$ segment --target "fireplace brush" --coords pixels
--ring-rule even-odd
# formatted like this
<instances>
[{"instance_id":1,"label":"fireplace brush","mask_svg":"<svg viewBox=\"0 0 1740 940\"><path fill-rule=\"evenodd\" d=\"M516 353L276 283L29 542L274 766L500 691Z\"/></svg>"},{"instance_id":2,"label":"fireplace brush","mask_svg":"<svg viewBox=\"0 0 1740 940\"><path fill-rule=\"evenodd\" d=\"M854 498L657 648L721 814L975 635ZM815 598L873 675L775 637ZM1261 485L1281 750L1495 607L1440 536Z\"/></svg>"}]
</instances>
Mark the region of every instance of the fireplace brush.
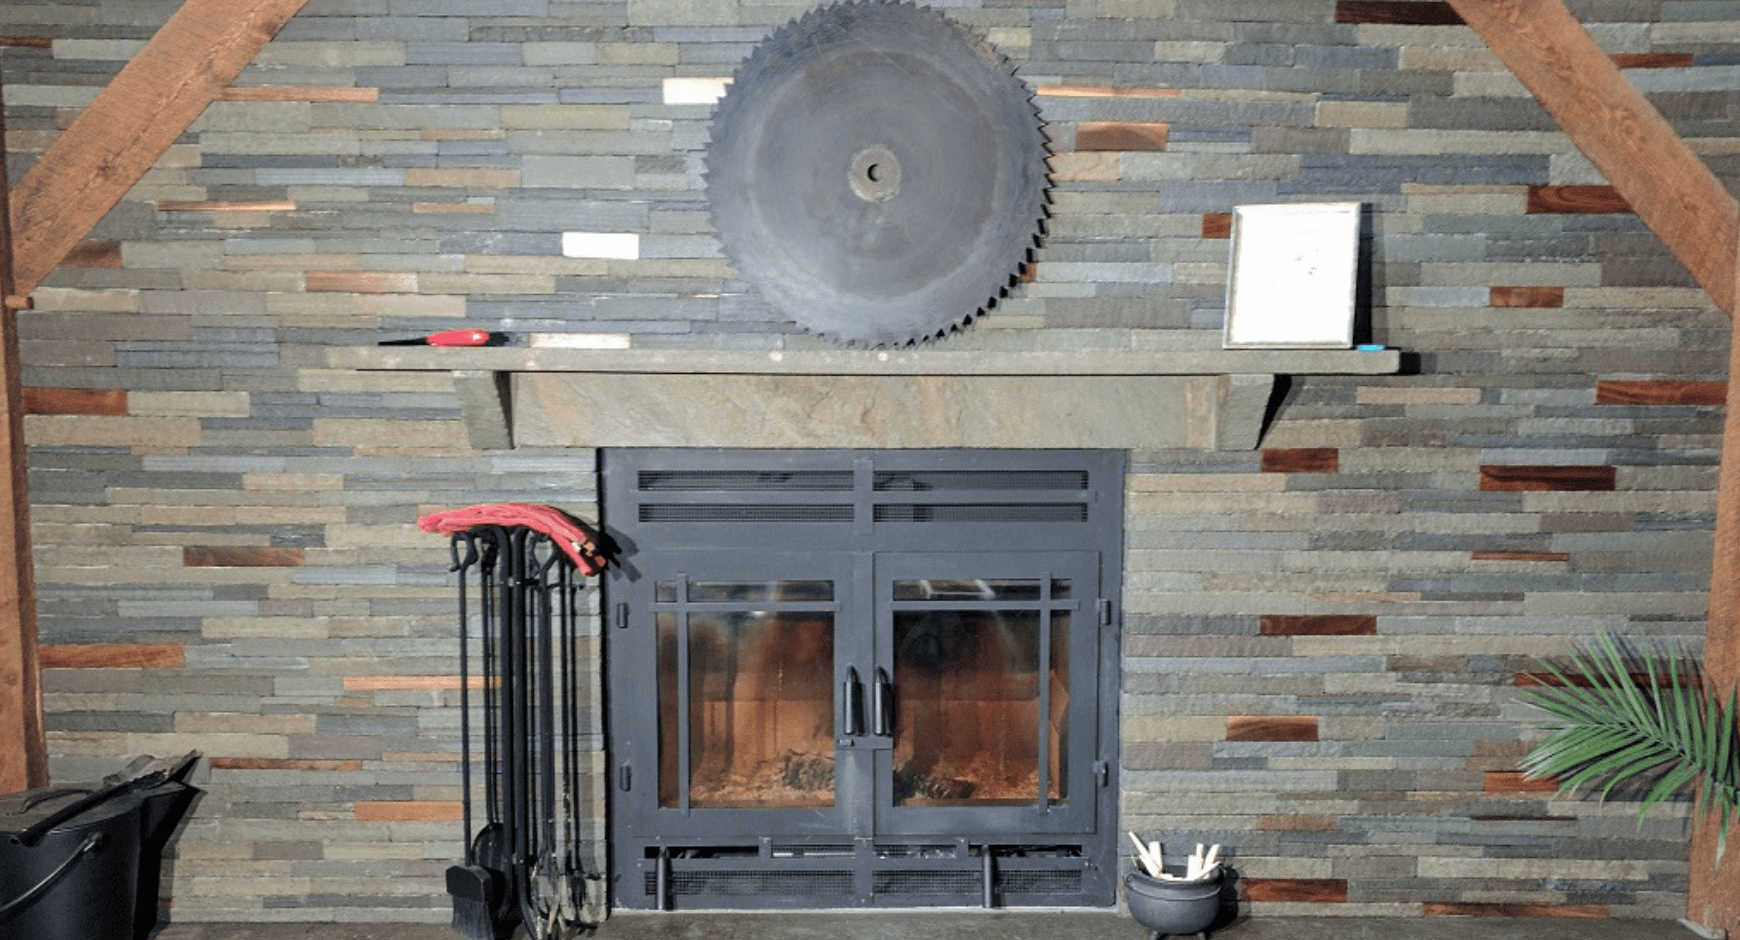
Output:
<instances>
[{"instance_id":1,"label":"fireplace brush","mask_svg":"<svg viewBox=\"0 0 1740 940\"><path fill-rule=\"evenodd\" d=\"M463 819L467 841L463 863L447 870L454 930L470 940L502 940L521 925L533 940L557 940L592 927L599 918L587 895L587 883L598 879L586 869L578 803L581 796L579 761L578 673L581 578L572 559L539 530L523 526L482 525L451 534L453 568L459 575ZM475 831L473 769L477 761L472 732L471 589L474 583L480 598L477 673L482 695L483 826Z\"/></svg>"}]
</instances>

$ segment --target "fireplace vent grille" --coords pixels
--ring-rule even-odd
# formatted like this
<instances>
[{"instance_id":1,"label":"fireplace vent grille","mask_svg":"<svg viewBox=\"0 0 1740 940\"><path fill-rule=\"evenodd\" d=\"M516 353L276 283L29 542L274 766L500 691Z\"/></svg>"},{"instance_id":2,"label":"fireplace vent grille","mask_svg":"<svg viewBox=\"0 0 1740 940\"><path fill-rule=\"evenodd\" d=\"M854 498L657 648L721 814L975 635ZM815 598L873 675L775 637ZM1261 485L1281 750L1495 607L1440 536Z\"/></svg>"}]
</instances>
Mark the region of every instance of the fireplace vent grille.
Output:
<instances>
[{"instance_id":1,"label":"fireplace vent grille","mask_svg":"<svg viewBox=\"0 0 1740 940\"><path fill-rule=\"evenodd\" d=\"M982 891L982 872L973 870L887 870L874 873L872 890L875 894L926 895L976 895Z\"/></svg>"},{"instance_id":2,"label":"fireplace vent grille","mask_svg":"<svg viewBox=\"0 0 1740 940\"><path fill-rule=\"evenodd\" d=\"M854 520L854 507L849 504L779 504L745 505L707 503L646 503L639 507L638 518L642 522L677 523L849 523Z\"/></svg>"},{"instance_id":3,"label":"fireplace vent grille","mask_svg":"<svg viewBox=\"0 0 1740 940\"><path fill-rule=\"evenodd\" d=\"M1090 485L1087 471L1071 470L1022 470L990 469L986 470L901 470L879 471L874 476L873 489L879 492L902 491L1013 490L1084 491Z\"/></svg>"},{"instance_id":4,"label":"fireplace vent grille","mask_svg":"<svg viewBox=\"0 0 1740 940\"><path fill-rule=\"evenodd\" d=\"M692 469L688 470L641 470L637 476L639 489L643 491L678 492L709 491L765 492L851 492L856 484L853 470L822 470Z\"/></svg>"},{"instance_id":5,"label":"fireplace vent grille","mask_svg":"<svg viewBox=\"0 0 1740 940\"><path fill-rule=\"evenodd\" d=\"M887 503L875 505L874 521L881 522L922 523L960 522L993 522L997 523L1026 522L1074 523L1088 521L1088 507L1080 503L936 504Z\"/></svg>"}]
</instances>

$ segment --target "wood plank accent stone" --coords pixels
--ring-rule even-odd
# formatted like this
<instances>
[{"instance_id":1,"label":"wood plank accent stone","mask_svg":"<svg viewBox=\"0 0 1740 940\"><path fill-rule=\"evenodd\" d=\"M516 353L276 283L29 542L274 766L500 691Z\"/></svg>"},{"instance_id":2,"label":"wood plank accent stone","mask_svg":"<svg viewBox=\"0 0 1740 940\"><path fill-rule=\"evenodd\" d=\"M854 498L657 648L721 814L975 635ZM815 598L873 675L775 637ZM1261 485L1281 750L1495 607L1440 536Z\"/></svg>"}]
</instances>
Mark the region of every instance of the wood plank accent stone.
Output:
<instances>
[{"instance_id":1,"label":"wood plank accent stone","mask_svg":"<svg viewBox=\"0 0 1740 940\"><path fill-rule=\"evenodd\" d=\"M1377 617L1369 615L1262 615L1260 623L1260 634L1266 636L1372 636L1377 634Z\"/></svg>"},{"instance_id":2,"label":"wood plank accent stone","mask_svg":"<svg viewBox=\"0 0 1740 940\"><path fill-rule=\"evenodd\" d=\"M1143 122L1082 122L1077 125L1076 151L1166 151L1170 126L1165 123Z\"/></svg>"},{"instance_id":3,"label":"wood plank accent stone","mask_svg":"<svg viewBox=\"0 0 1740 940\"><path fill-rule=\"evenodd\" d=\"M1345 903L1348 898L1347 881L1342 879L1274 878L1246 878L1240 880L1245 900L1255 902Z\"/></svg>"},{"instance_id":4,"label":"wood plank accent stone","mask_svg":"<svg viewBox=\"0 0 1740 940\"><path fill-rule=\"evenodd\" d=\"M83 269L120 269L123 263L120 243L116 241L84 240L73 247L62 261L60 266Z\"/></svg>"},{"instance_id":5,"label":"wood plank accent stone","mask_svg":"<svg viewBox=\"0 0 1740 940\"><path fill-rule=\"evenodd\" d=\"M183 567L296 567L304 564L305 550L299 547L224 546L184 546L183 551Z\"/></svg>"},{"instance_id":6,"label":"wood plank accent stone","mask_svg":"<svg viewBox=\"0 0 1740 940\"><path fill-rule=\"evenodd\" d=\"M1569 560L1570 556L1568 552L1533 551L1496 551L1476 550L1471 553L1471 560L1484 561L1550 562L1564 562Z\"/></svg>"},{"instance_id":7,"label":"wood plank accent stone","mask_svg":"<svg viewBox=\"0 0 1740 940\"><path fill-rule=\"evenodd\" d=\"M1447 3L1436 0L1338 0L1335 7L1335 22L1349 24L1420 25L1432 26L1449 25L1463 25L1463 18Z\"/></svg>"},{"instance_id":8,"label":"wood plank accent stone","mask_svg":"<svg viewBox=\"0 0 1740 940\"><path fill-rule=\"evenodd\" d=\"M1597 404L1694 405L1717 406L1724 404L1727 392L1725 382L1714 381L1647 380L1598 380L1596 391Z\"/></svg>"},{"instance_id":9,"label":"wood plank accent stone","mask_svg":"<svg viewBox=\"0 0 1740 940\"><path fill-rule=\"evenodd\" d=\"M236 101L375 103L379 100L379 89L371 87L312 87L290 86L230 86L223 89L217 96L219 100Z\"/></svg>"},{"instance_id":10,"label":"wood plank accent stone","mask_svg":"<svg viewBox=\"0 0 1740 940\"><path fill-rule=\"evenodd\" d=\"M1339 466L1339 448L1293 448L1289 449L1264 449L1261 459L1261 471L1275 473L1336 473Z\"/></svg>"},{"instance_id":11,"label":"wood plank accent stone","mask_svg":"<svg viewBox=\"0 0 1740 940\"><path fill-rule=\"evenodd\" d=\"M171 201L157 203L156 207L160 212L257 212L294 211L298 205L292 200L257 200L253 201Z\"/></svg>"},{"instance_id":12,"label":"wood plank accent stone","mask_svg":"<svg viewBox=\"0 0 1740 940\"><path fill-rule=\"evenodd\" d=\"M304 274L305 290L312 292L377 293L413 293L417 291L418 280L415 272L380 273L376 272L311 272Z\"/></svg>"},{"instance_id":13,"label":"wood plank accent stone","mask_svg":"<svg viewBox=\"0 0 1740 940\"><path fill-rule=\"evenodd\" d=\"M0 36L0 47L51 49L53 41L51 37L30 37Z\"/></svg>"},{"instance_id":14,"label":"wood plank accent stone","mask_svg":"<svg viewBox=\"0 0 1740 940\"><path fill-rule=\"evenodd\" d=\"M1628 214L1633 211L1631 206L1614 187L1606 185L1542 185L1529 187L1525 210L1529 214Z\"/></svg>"},{"instance_id":15,"label":"wood plank accent stone","mask_svg":"<svg viewBox=\"0 0 1740 940\"><path fill-rule=\"evenodd\" d=\"M1558 779L1552 777L1537 779L1529 779L1520 771L1485 771L1483 775L1483 788L1485 792L1499 793L1536 792L1556 792L1559 788Z\"/></svg>"},{"instance_id":16,"label":"wood plank accent stone","mask_svg":"<svg viewBox=\"0 0 1740 940\"><path fill-rule=\"evenodd\" d=\"M23 391L23 406L26 414L91 415L124 415L128 413L128 392L124 389L95 389L24 387Z\"/></svg>"},{"instance_id":17,"label":"wood plank accent stone","mask_svg":"<svg viewBox=\"0 0 1740 940\"><path fill-rule=\"evenodd\" d=\"M1582 491L1612 491L1616 489L1616 468L1611 466L1509 465L1483 465L1480 469L1480 490L1489 492L1510 491L1544 491L1559 492Z\"/></svg>"},{"instance_id":18,"label":"wood plank accent stone","mask_svg":"<svg viewBox=\"0 0 1740 940\"><path fill-rule=\"evenodd\" d=\"M369 801L357 802L354 806L354 817L360 821L456 821L463 818L461 801Z\"/></svg>"},{"instance_id":19,"label":"wood plank accent stone","mask_svg":"<svg viewBox=\"0 0 1740 940\"><path fill-rule=\"evenodd\" d=\"M1492 287L1489 292L1489 305L1496 308L1561 308L1564 303L1564 289L1560 287L1539 286L1529 287L1513 286L1511 287Z\"/></svg>"},{"instance_id":20,"label":"wood plank accent stone","mask_svg":"<svg viewBox=\"0 0 1740 940\"><path fill-rule=\"evenodd\" d=\"M1689 53L1633 53L1631 54L1616 54L1612 56L1615 65L1621 69L1668 68L1680 68L1691 67L1694 63L1694 56Z\"/></svg>"},{"instance_id":21,"label":"wood plank accent stone","mask_svg":"<svg viewBox=\"0 0 1740 940\"><path fill-rule=\"evenodd\" d=\"M1231 715L1226 718L1225 740L1232 741L1306 742L1319 740L1319 722L1316 716Z\"/></svg>"},{"instance_id":22,"label":"wood plank accent stone","mask_svg":"<svg viewBox=\"0 0 1740 940\"><path fill-rule=\"evenodd\" d=\"M9 301L0 305L0 406L6 419L0 426L0 503L10 509L0 517L0 794L47 785L48 758L40 680L41 654L39 647L31 529L18 316L11 298L29 294L33 284L23 287L16 275L17 243L9 209L9 186L4 161L0 159L0 297ZM5 140L4 120L0 120L0 143Z\"/></svg>"},{"instance_id":23,"label":"wood plank accent stone","mask_svg":"<svg viewBox=\"0 0 1740 940\"><path fill-rule=\"evenodd\" d=\"M14 232L16 293L29 294L146 173L217 96L300 9L307 0L185 0L180 7L31 168L14 193L11 208Z\"/></svg>"},{"instance_id":24,"label":"wood plank accent stone","mask_svg":"<svg viewBox=\"0 0 1740 940\"><path fill-rule=\"evenodd\" d=\"M41 665L43 669L130 668L176 669L185 666L185 648L178 644L62 644L41 646Z\"/></svg>"},{"instance_id":25,"label":"wood plank accent stone","mask_svg":"<svg viewBox=\"0 0 1740 940\"><path fill-rule=\"evenodd\" d=\"M1206 213L1202 215L1201 230L1201 238L1208 240L1223 240L1230 239L1233 217L1231 213Z\"/></svg>"},{"instance_id":26,"label":"wood plank accent stone","mask_svg":"<svg viewBox=\"0 0 1740 940\"><path fill-rule=\"evenodd\" d=\"M1427 902L1422 907L1422 913L1427 916L1539 917L1586 919L1603 919L1611 916L1609 906L1600 904L1531 904L1496 902L1473 902L1455 903Z\"/></svg>"},{"instance_id":27,"label":"wood plank accent stone","mask_svg":"<svg viewBox=\"0 0 1740 940\"><path fill-rule=\"evenodd\" d=\"M212 770L271 771L281 770L324 773L329 772L351 772L360 771L363 765L361 760L328 759L211 757L208 762Z\"/></svg>"},{"instance_id":28,"label":"wood plank accent stone","mask_svg":"<svg viewBox=\"0 0 1740 940\"><path fill-rule=\"evenodd\" d=\"M1735 310L1737 258L1740 254L1740 204L1654 107L1642 96L1560 0L1447 0L1486 43L1721 308L1732 316Z\"/></svg>"}]
</instances>

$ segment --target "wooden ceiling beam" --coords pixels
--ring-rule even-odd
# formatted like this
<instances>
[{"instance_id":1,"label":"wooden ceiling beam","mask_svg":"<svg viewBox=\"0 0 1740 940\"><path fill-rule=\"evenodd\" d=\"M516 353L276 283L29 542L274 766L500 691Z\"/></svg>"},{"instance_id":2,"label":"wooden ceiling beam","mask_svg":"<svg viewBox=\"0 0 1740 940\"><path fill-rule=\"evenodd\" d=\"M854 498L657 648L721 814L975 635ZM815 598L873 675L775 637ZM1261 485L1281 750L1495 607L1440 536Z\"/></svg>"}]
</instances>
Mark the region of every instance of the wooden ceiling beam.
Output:
<instances>
[{"instance_id":1,"label":"wooden ceiling beam","mask_svg":"<svg viewBox=\"0 0 1740 940\"><path fill-rule=\"evenodd\" d=\"M72 251L308 0L186 0L180 8L29 170L12 195L16 293L28 294Z\"/></svg>"},{"instance_id":2,"label":"wooden ceiling beam","mask_svg":"<svg viewBox=\"0 0 1740 940\"><path fill-rule=\"evenodd\" d=\"M48 781L47 757L37 644L34 585L29 536L29 508L25 474L22 392L15 304L4 301L15 297L5 165L0 159L0 405L7 420L0 427L0 460L6 469L0 473L0 502L10 508L0 514L0 794L46 785ZM4 119L0 114L0 141L4 141Z\"/></svg>"},{"instance_id":3,"label":"wooden ceiling beam","mask_svg":"<svg viewBox=\"0 0 1740 940\"><path fill-rule=\"evenodd\" d=\"M1559 0L1447 0L1452 8L1475 30L1718 305L1731 319L1736 313L1736 262L1740 247L1740 205L1652 105L1624 77L1617 66Z\"/></svg>"}]
</instances>

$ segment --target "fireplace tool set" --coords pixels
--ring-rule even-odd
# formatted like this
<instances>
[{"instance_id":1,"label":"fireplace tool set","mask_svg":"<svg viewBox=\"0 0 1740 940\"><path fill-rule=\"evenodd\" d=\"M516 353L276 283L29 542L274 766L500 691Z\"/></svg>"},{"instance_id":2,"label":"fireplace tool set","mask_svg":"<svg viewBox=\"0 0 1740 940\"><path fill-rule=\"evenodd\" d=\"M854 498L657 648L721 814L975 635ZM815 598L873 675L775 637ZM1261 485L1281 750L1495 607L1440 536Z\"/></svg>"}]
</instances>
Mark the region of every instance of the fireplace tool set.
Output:
<instances>
[{"instance_id":1,"label":"fireplace tool set","mask_svg":"<svg viewBox=\"0 0 1740 940\"><path fill-rule=\"evenodd\" d=\"M591 534L558 510L515 503L434 514L418 521L425 530L448 534L458 584L463 762L460 766L466 843L463 863L447 869L447 888L453 903L453 929L469 940L500 940L522 925L532 940L559 940L595 925L600 918L598 876L588 870L581 820L580 718L578 708L582 576L598 572L604 561ZM481 755L475 748L472 689L481 691ZM474 766L482 776L482 820L474 804ZM481 629L473 637L473 613Z\"/></svg>"}]
</instances>

